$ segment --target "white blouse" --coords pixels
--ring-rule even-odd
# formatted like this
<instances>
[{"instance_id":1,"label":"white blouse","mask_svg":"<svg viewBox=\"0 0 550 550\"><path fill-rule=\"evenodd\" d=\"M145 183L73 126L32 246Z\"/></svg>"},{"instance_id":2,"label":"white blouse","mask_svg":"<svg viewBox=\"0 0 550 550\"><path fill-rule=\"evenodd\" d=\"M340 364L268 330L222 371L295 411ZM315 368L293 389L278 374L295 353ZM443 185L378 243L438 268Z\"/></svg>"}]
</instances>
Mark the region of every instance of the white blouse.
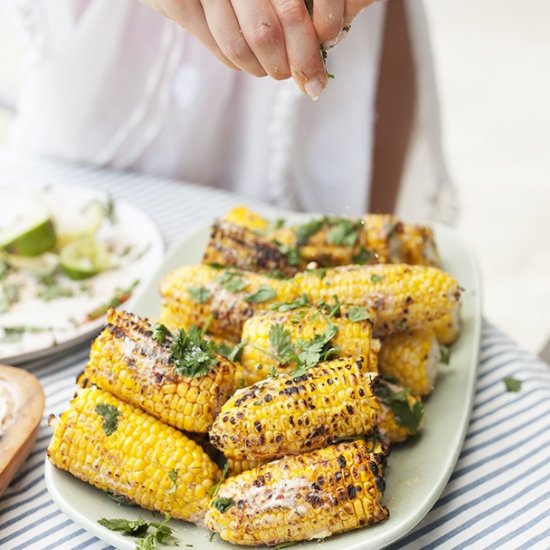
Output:
<instances>
[{"instance_id":1,"label":"white blouse","mask_svg":"<svg viewBox=\"0 0 550 550\"><path fill-rule=\"evenodd\" d=\"M301 94L293 82L254 77L226 68L189 34L169 20L134 0L11 0L23 36L28 44L28 69L12 137L14 147L96 165L143 171L231 190L281 206L316 211L359 214L367 209L372 156L375 94L385 4L376 3L360 14L347 38L329 53L329 69L335 76L317 103ZM400 198L400 213L415 219L441 217L441 200L447 179L438 143L423 155L431 160L421 169L432 173L405 185ZM416 9L420 8L417 0L410 1ZM414 168L414 153L408 165Z\"/></svg>"}]
</instances>

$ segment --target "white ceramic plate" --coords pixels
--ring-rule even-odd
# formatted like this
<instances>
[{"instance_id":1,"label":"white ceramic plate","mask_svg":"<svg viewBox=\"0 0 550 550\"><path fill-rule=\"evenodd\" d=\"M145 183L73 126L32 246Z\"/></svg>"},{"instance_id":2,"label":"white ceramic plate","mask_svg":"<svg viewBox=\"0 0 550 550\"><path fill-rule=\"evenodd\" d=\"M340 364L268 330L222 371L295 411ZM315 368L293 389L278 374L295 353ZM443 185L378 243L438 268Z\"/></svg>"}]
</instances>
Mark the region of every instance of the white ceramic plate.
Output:
<instances>
[{"instance_id":1,"label":"white ceramic plate","mask_svg":"<svg viewBox=\"0 0 550 550\"><path fill-rule=\"evenodd\" d=\"M125 307L131 308L137 292L150 284L150 280L162 260L164 248L162 237L159 230L148 216L128 202L118 201L114 203L115 223L103 222L98 234L102 241L110 243L123 254L114 254L118 266L81 282L75 282L63 277L61 281L66 288L72 289L75 295L46 302L37 297L30 291L22 294L21 300L0 316L0 327L38 327L41 332L25 332L19 340L12 342L3 342L0 338L0 361L9 364L17 364L50 356L72 347L94 336L104 323L103 317L90 321L86 320L86 315L102 304L109 302L118 288L127 289L135 281L139 281ZM86 206L95 201L104 204L109 198L106 193L86 187L62 185L49 185L24 188L0 187L1 208L7 208L10 215L16 202L35 197L37 193L58 226L58 232L68 232L79 227ZM24 281L33 286L35 278L29 276Z\"/></svg>"},{"instance_id":2,"label":"white ceramic plate","mask_svg":"<svg viewBox=\"0 0 550 550\"><path fill-rule=\"evenodd\" d=\"M459 340L452 347L450 366L443 367L434 393L425 403L425 428L423 434L404 445L395 447L390 457L386 475L387 488L384 501L390 511L390 519L383 523L330 538L322 543L316 542L302 543L297 548L304 549L341 550L376 549L381 548L403 537L428 513L444 489L457 461L467 429L473 402L481 328L481 294L480 281L476 263L471 253L454 230L444 226L436 226L436 237L442 258L443 267L455 276L465 290L462 300L462 316L463 326ZM55 468L46 461L46 482L52 498L66 514L91 533L121 549L134 549L134 541L104 528L96 522L100 517L133 519L140 516L151 520L152 514L139 509L118 506L103 493ZM156 274L155 282L180 265L199 262L208 237L208 228L204 227L184 237L171 251ZM226 550L232 546L215 537L211 542L209 532L186 523L172 520L171 524L181 545L190 544L199 549ZM158 288L156 282L146 287L133 305L135 313L145 316L159 317Z\"/></svg>"}]
</instances>

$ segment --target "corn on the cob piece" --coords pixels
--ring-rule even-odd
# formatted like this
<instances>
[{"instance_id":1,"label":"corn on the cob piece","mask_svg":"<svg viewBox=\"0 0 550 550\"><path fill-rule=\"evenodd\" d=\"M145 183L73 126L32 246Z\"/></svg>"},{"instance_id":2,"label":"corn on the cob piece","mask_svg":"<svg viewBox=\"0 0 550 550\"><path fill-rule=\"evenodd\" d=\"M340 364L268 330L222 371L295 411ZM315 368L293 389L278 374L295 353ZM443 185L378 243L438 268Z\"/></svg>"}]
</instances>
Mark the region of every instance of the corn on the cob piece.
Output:
<instances>
[{"instance_id":1,"label":"corn on the cob piece","mask_svg":"<svg viewBox=\"0 0 550 550\"><path fill-rule=\"evenodd\" d=\"M298 288L298 292L307 296L312 303L331 301L335 295L341 302L349 305L365 307L376 311L374 319L374 335L381 336L431 326L447 316L458 315L461 290L456 280L450 275L436 268L421 266L400 265L348 266L327 269L319 272L301 272L292 279Z\"/></svg>"},{"instance_id":2,"label":"corn on the cob piece","mask_svg":"<svg viewBox=\"0 0 550 550\"><path fill-rule=\"evenodd\" d=\"M322 447L341 438L371 433L376 425L380 409L380 405L373 388L377 375L368 371L368 358L353 360L348 358L330 361L309 369L299 376L282 374L237 391L222 408L210 430L210 441L228 457L240 459L266 460Z\"/></svg>"},{"instance_id":3,"label":"corn on the cob piece","mask_svg":"<svg viewBox=\"0 0 550 550\"><path fill-rule=\"evenodd\" d=\"M404 441L410 437L415 435L420 431L423 418L423 405L421 399L412 395L409 390L378 377L373 387L375 395L379 398L381 410L378 418L377 425L378 431L383 439L391 443L398 443Z\"/></svg>"},{"instance_id":4,"label":"corn on the cob piece","mask_svg":"<svg viewBox=\"0 0 550 550\"><path fill-rule=\"evenodd\" d=\"M161 283L162 306L161 321L170 327L182 327L187 328L193 324L203 325L210 320L208 332L235 342L240 340L242 328L245 320L253 315L255 311L266 309L275 301L289 302L296 298L296 287L291 280L281 280L250 272L243 272L235 270L221 270L205 265L181 267L165 277Z\"/></svg>"},{"instance_id":5,"label":"corn on the cob piece","mask_svg":"<svg viewBox=\"0 0 550 550\"><path fill-rule=\"evenodd\" d=\"M432 392L437 374L437 367L440 360L440 347L432 329L427 328L405 333L400 333L386 337L382 341L379 356L379 370L384 376L388 376L396 380L398 384L411 390L412 395L425 396Z\"/></svg>"},{"instance_id":6,"label":"corn on the cob piece","mask_svg":"<svg viewBox=\"0 0 550 550\"><path fill-rule=\"evenodd\" d=\"M230 478L223 482L217 495L210 505L205 521L207 528L219 533L222 539L232 543L246 545L274 545L286 542L319 539L382 521L390 515L387 508L381 503L385 486L383 477L384 455L370 452L369 445L362 440L329 446L319 450L275 461Z\"/></svg>"},{"instance_id":7,"label":"corn on the cob piece","mask_svg":"<svg viewBox=\"0 0 550 550\"><path fill-rule=\"evenodd\" d=\"M270 223L267 219L254 212L244 205L239 205L232 208L228 213L223 216L222 220L229 222L240 227L246 228L256 232L264 233L268 230Z\"/></svg>"},{"instance_id":8,"label":"corn on the cob piece","mask_svg":"<svg viewBox=\"0 0 550 550\"><path fill-rule=\"evenodd\" d=\"M456 340L459 335L460 329L460 317L458 308L455 308L430 324L435 333L438 342L444 345L450 345Z\"/></svg>"},{"instance_id":9,"label":"corn on the cob piece","mask_svg":"<svg viewBox=\"0 0 550 550\"><path fill-rule=\"evenodd\" d=\"M148 321L126 312L122 312L111 309L107 317L107 326L94 342L91 349L89 362L79 380L80 385L93 384L142 409L166 423L179 429L205 433L223 404L234 392L235 366L223 356L216 354L213 368L200 377L184 376L175 370L171 355L173 335L165 334L162 343L153 337L154 326Z\"/></svg>"},{"instance_id":10,"label":"corn on the cob piece","mask_svg":"<svg viewBox=\"0 0 550 550\"><path fill-rule=\"evenodd\" d=\"M53 465L104 491L113 491L123 495L136 504L146 509L168 512L172 517L192 522L201 522L208 506L209 492L220 476L220 471L199 446L177 430L163 423L137 408L127 404L105 391L90 388L80 390L67 411L56 421L53 437L47 452L49 459Z\"/></svg>"},{"instance_id":11,"label":"corn on the cob piece","mask_svg":"<svg viewBox=\"0 0 550 550\"><path fill-rule=\"evenodd\" d=\"M284 255L288 261L291 257L302 269L310 262L315 262L320 266L334 266L355 263L406 263L435 266L439 266L439 258L431 227L403 223L395 216L387 214L369 214L359 218L348 218L329 216L314 218L305 224L289 226L271 223L242 205L231 210L220 222L225 230L213 232L207 248L207 261L236 266L257 271L268 271L262 263L268 254L276 255L279 270L286 260L276 253L281 250L280 244L285 245ZM287 263L287 267L291 270L295 263ZM293 250L299 254L288 255Z\"/></svg>"},{"instance_id":12,"label":"corn on the cob piece","mask_svg":"<svg viewBox=\"0 0 550 550\"><path fill-rule=\"evenodd\" d=\"M211 230L211 234L201 262L208 264L214 264L267 273L278 273L287 277L294 275L298 270L299 261L290 262L288 256L270 239L251 230L222 220L214 223Z\"/></svg>"},{"instance_id":13,"label":"corn on the cob piece","mask_svg":"<svg viewBox=\"0 0 550 550\"><path fill-rule=\"evenodd\" d=\"M230 476L234 476L239 474L245 471L250 470L259 466L266 463L266 461L244 459L240 459L228 458L227 461L229 465L228 472Z\"/></svg>"},{"instance_id":14,"label":"corn on the cob piece","mask_svg":"<svg viewBox=\"0 0 550 550\"><path fill-rule=\"evenodd\" d=\"M242 334L244 345L241 356L245 387L267 377L273 368L281 372L290 372L297 367L296 363L287 357L280 357L270 339L276 328L288 332L288 338L296 350L300 351L300 342L308 343L322 336L333 324L337 330L329 345L337 349L332 357L365 357L371 355L372 333L372 325L369 319L359 316L357 321L349 320L349 311L344 307L339 308L338 314L329 317L317 308L299 308L284 312L272 311L260 312L245 322ZM376 357L372 357L368 367L374 372L377 371Z\"/></svg>"},{"instance_id":15,"label":"corn on the cob piece","mask_svg":"<svg viewBox=\"0 0 550 550\"><path fill-rule=\"evenodd\" d=\"M441 264L432 228L427 226L410 224L403 224L400 235L401 245L401 259L402 263L437 267Z\"/></svg>"}]
</instances>

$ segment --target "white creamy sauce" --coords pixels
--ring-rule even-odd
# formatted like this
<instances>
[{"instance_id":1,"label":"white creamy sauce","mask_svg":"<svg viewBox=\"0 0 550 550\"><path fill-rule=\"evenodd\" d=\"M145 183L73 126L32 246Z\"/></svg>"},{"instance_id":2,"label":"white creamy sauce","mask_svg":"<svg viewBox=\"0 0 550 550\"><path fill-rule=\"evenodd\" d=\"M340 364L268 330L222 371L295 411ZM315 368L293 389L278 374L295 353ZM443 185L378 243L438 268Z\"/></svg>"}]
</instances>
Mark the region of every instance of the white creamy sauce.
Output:
<instances>
[{"instance_id":1,"label":"white creamy sauce","mask_svg":"<svg viewBox=\"0 0 550 550\"><path fill-rule=\"evenodd\" d=\"M257 512L262 512L277 508L285 508L292 509L302 516L307 511L303 505L299 506L296 498L300 491L311 488L311 482L304 478L293 478L291 479L284 479L272 485L259 487L252 487L247 490L247 506Z\"/></svg>"},{"instance_id":2,"label":"white creamy sauce","mask_svg":"<svg viewBox=\"0 0 550 550\"><path fill-rule=\"evenodd\" d=\"M0 438L4 434L7 429L14 423L19 402L19 396L13 385L8 381L0 377Z\"/></svg>"},{"instance_id":3,"label":"white creamy sauce","mask_svg":"<svg viewBox=\"0 0 550 550\"><path fill-rule=\"evenodd\" d=\"M426 369L429 382L432 387L434 386L439 370L438 367L441 357L441 350L434 334L432 341L427 361L427 365Z\"/></svg>"},{"instance_id":4,"label":"white creamy sauce","mask_svg":"<svg viewBox=\"0 0 550 550\"><path fill-rule=\"evenodd\" d=\"M17 285L19 294L17 302L12 304L7 311L0 313L0 357L7 357L50 347L78 337L90 331L93 325L101 326L101 320L90 320L87 315L99 307L110 302L118 290L128 288L145 273L150 270L147 248L153 243L147 233L135 228L134 219L118 215L119 209L115 206L115 223L104 220L96 236L98 240L107 244L116 263L114 268L82 281L74 281L63 275L57 275L56 280L60 288L71 290L74 296L54 298L47 301L37 295L42 287L36 274L22 269L10 272L2 284ZM104 196L94 191L75 187L74 191L61 186L43 190L43 197L50 215L54 221L58 235L77 231L82 225L82 209L93 200L105 200ZM9 204L0 209L0 217L4 216L3 210L10 211L12 219L14 208L25 208L25 201L10 200ZM22 329L21 335L13 336L13 328Z\"/></svg>"}]
</instances>

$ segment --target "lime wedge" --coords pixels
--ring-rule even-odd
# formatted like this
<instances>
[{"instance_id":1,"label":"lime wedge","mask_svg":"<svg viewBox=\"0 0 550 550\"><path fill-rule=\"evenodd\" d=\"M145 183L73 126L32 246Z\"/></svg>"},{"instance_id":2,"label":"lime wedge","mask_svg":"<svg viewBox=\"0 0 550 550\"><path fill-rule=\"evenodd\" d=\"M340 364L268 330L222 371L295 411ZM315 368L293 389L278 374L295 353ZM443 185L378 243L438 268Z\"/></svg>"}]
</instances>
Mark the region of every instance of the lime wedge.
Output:
<instances>
[{"instance_id":1,"label":"lime wedge","mask_svg":"<svg viewBox=\"0 0 550 550\"><path fill-rule=\"evenodd\" d=\"M59 263L58 256L55 254L48 252L35 257L28 257L13 255L7 255L6 260L8 264L15 268L27 271L39 276L44 276L52 274L57 268Z\"/></svg>"},{"instance_id":2,"label":"lime wedge","mask_svg":"<svg viewBox=\"0 0 550 550\"><path fill-rule=\"evenodd\" d=\"M56 235L54 226L50 218L45 218L29 223L19 223L17 227L0 233L0 247L11 254L28 257L37 256L55 248L56 242Z\"/></svg>"},{"instance_id":3,"label":"lime wedge","mask_svg":"<svg viewBox=\"0 0 550 550\"><path fill-rule=\"evenodd\" d=\"M95 240L92 235L82 235L62 248L60 254L60 265L64 273L70 278L74 280L80 280L92 277L112 267L113 263L110 255L105 245L100 242Z\"/></svg>"}]
</instances>

